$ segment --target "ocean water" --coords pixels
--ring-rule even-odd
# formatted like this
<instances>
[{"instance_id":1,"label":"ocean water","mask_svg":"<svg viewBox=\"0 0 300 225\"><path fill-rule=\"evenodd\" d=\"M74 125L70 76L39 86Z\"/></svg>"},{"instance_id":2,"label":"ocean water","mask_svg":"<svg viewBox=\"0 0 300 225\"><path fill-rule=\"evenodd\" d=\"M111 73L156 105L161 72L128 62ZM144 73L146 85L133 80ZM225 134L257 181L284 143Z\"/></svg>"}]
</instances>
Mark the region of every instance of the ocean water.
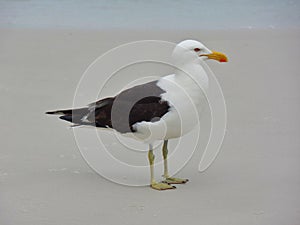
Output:
<instances>
[{"instance_id":1,"label":"ocean water","mask_svg":"<svg viewBox=\"0 0 300 225\"><path fill-rule=\"evenodd\" d=\"M186 0L184 1L174 0L90 0L86 1L80 0L0 0L0 27L39 28L76 28L83 29L126 29L130 28L135 29L197 29L201 28L210 29L261 28L271 28L300 27L300 0L199 0Z\"/></svg>"}]
</instances>

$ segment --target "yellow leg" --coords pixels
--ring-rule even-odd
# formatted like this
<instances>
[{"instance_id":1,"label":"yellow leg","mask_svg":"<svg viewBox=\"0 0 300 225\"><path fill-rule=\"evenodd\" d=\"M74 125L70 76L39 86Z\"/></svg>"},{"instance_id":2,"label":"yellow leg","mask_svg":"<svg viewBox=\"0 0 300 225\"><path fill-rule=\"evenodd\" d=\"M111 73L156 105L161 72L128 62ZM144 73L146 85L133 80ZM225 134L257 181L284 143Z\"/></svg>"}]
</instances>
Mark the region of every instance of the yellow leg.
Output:
<instances>
[{"instance_id":1,"label":"yellow leg","mask_svg":"<svg viewBox=\"0 0 300 225\"><path fill-rule=\"evenodd\" d=\"M168 144L168 140L165 140L164 142L162 151L163 151L164 167L164 173L163 177L166 178L170 177L169 176L168 169L168 164L167 160L168 150L167 146Z\"/></svg>"},{"instance_id":2,"label":"yellow leg","mask_svg":"<svg viewBox=\"0 0 300 225\"><path fill-rule=\"evenodd\" d=\"M163 146L162 153L163 151L164 167L164 173L163 177L165 178L164 182L170 184L182 184L188 182L188 179L184 179L178 178L170 177L168 171L168 162L167 158L168 154L168 150L167 146L168 144L168 140L165 140Z\"/></svg>"},{"instance_id":3,"label":"yellow leg","mask_svg":"<svg viewBox=\"0 0 300 225\"><path fill-rule=\"evenodd\" d=\"M155 189L156 190L165 190L177 188L174 186L172 186L167 183L159 183L155 181L154 176L154 161L155 157L153 153L152 145L150 145L148 155L148 157L150 165L150 177L151 175L150 184L151 188Z\"/></svg>"}]
</instances>

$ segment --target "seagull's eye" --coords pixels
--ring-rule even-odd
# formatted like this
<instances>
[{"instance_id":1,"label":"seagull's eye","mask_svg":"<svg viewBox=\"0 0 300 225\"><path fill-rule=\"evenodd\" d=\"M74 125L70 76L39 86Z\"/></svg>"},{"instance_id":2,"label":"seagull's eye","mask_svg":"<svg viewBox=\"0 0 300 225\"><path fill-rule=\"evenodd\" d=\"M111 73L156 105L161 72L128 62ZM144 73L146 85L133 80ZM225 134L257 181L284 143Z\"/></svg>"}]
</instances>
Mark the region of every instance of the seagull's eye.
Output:
<instances>
[{"instance_id":1,"label":"seagull's eye","mask_svg":"<svg viewBox=\"0 0 300 225\"><path fill-rule=\"evenodd\" d=\"M200 48L194 48L195 53L196 52L199 52L200 50Z\"/></svg>"}]
</instances>

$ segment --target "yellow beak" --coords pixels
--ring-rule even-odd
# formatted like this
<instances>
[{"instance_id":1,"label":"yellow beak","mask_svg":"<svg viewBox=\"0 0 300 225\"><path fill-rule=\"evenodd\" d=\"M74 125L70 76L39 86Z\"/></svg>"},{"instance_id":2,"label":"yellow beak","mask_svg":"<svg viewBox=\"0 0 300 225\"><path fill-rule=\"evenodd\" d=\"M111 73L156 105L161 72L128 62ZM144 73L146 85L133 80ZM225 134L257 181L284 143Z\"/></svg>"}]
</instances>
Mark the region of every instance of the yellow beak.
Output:
<instances>
[{"instance_id":1,"label":"yellow beak","mask_svg":"<svg viewBox=\"0 0 300 225\"><path fill-rule=\"evenodd\" d=\"M228 59L226 55L220 52L212 51L212 53L210 54L205 54L200 56L206 56L209 58L207 59L212 59L216 60L220 62L228 62Z\"/></svg>"}]
</instances>

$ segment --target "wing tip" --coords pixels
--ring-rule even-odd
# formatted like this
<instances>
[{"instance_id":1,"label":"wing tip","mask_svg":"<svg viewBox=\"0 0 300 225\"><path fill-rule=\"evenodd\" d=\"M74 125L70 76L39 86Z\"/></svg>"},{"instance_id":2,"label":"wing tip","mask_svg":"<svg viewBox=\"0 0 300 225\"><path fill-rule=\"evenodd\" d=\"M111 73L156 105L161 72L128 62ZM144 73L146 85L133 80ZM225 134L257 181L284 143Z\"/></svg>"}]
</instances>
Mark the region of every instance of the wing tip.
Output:
<instances>
[{"instance_id":1,"label":"wing tip","mask_svg":"<svg viewBox=\"0 0 300 225\"><path fill-rule=\"evenodd\" d=\"M60 111L49 111L45 112L45 114L52 115L60 115L58 114L63 115L64 115L64 113Z\"/></svg>"}]
</instances>

